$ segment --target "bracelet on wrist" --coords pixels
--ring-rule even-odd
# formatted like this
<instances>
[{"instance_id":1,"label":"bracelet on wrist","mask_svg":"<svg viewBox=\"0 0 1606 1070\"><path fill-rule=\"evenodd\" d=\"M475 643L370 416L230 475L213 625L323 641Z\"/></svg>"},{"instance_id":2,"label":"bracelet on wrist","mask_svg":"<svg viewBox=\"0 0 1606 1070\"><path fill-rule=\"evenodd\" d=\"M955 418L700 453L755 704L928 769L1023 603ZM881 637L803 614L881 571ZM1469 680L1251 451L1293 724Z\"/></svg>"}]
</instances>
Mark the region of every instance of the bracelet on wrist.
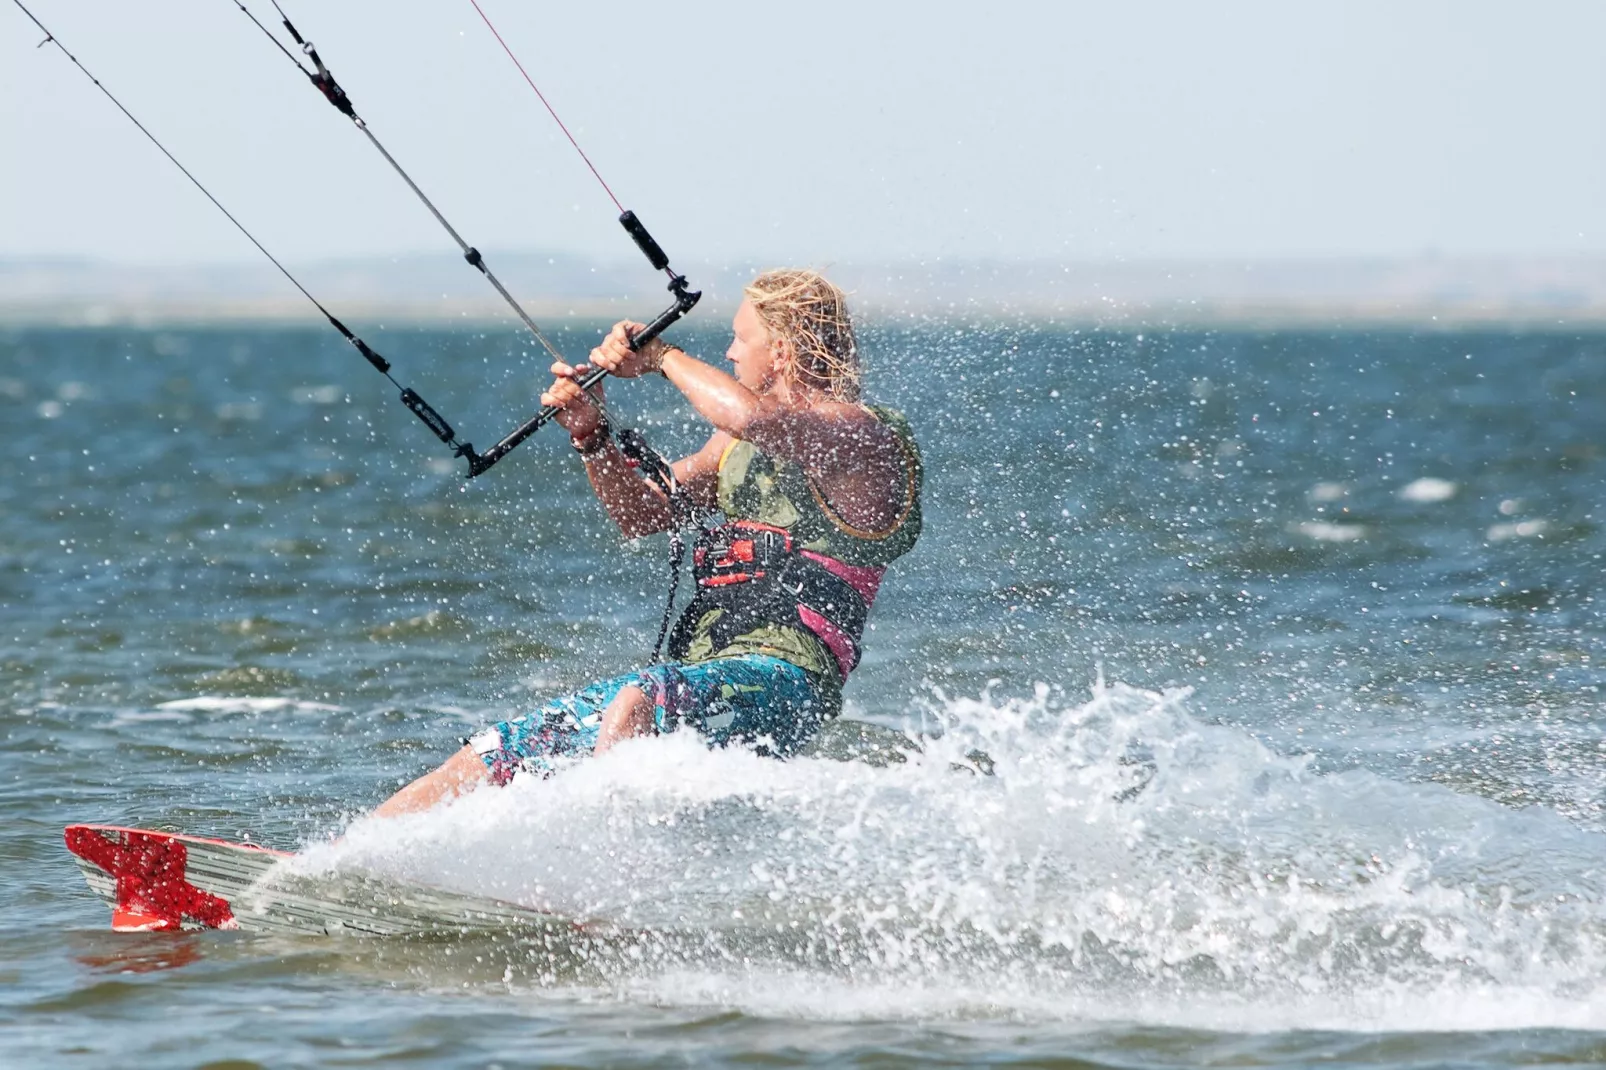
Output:
<instances>
[{"instance_id":1,"label":"bracelet on wrist","mask_svg":"<svg viewBox=\"0 0 1606 1070\"><path fill-rule=\"evenodd\" d=\"M667 378L667 374L664 370L664 361L671 352L686 352L678 346L670 344L664 344L660 354L656 369L657 373Z\"/></svg>"}]
</instances>

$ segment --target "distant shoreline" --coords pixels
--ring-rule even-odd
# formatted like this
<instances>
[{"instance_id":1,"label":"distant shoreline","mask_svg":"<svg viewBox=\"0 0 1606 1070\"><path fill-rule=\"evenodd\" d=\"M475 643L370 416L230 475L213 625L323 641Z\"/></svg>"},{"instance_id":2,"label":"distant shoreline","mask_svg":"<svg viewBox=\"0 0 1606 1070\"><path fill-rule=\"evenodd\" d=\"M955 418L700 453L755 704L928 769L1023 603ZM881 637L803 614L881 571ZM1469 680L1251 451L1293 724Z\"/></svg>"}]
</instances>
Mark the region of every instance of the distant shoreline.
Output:
<instances>
[{"instance_id":1,"label":"distant shoreline","mask_svg":"<svg viewBox=\"0 0 1606 1070\"><path fill-rule=\"evenodd\" d=\"M1354 306L1328 305L1071 307L977 302L940 308L899 309L871 303L860 304L859 317L868 324L893 324L906 320L985 324L1030 323L1089 329L1136 330L1416 329L1431 330L1498 328L1561 330L1606 328L1606 305L1558 310L1532 307L1474 308L1451 306ZM121 328L144 329L227 327L318 327L325 322L315 309L293 301L157 302L123 304L104 302L0 305L0 329L51 328ZM463 302L441 306L341 304L337 313L354 326L460 328L467 330L523 330L504 306ZM568 324L589 326L627 317L643 320L653 309L598 302L546 307L527 301L525 306L537 323L555 328ZM733 309L712 302L701 305L688 323L723 323Z\"/></svg>"},{"instance_id":2,"label":"distant shoreline","mask_svg":"<svg viewBox=\"0 0 1606 1070\"><path fill-rule=\"evenodd\" d=\"M865 321L1036 322L1118 329L1320 329L1371 328L1454 329L1490 327L1561 329L1606 327L1606 257L1460 258L1423 257L1388 259L1245 261L1066 262L935 259L821 266L844 284ZM0 260L0 326L131 327L316 324L322 318L273 271L253 264L152 266L77 260ZM298 275L337 315L366 324L496 329L516 326L510 312L450 256L424 255L323 262L298 267ZM561 324L650 317L667 297L634 262L600 263L567 254L499 253L498 266L537 323ZM687 274L706 294L696 322L729 317L744 284L761 265L689 265Z\"/></svg>"}]
</instances>

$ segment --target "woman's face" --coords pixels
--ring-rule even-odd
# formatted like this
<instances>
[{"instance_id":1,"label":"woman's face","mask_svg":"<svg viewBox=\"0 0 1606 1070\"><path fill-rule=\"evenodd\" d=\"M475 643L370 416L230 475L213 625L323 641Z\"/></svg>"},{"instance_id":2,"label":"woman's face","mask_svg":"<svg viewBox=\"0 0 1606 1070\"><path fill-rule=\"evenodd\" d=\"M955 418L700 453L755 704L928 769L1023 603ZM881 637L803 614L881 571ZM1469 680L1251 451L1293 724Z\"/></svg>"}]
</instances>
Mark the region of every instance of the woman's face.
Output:
<instances>
[{"instance_id":1,"label":"woman's face","mask_svg":"<svg viewBox=\"0 0 1606 1070\"><path fill-rule=\"evenodd\" d=\"M746 388L760 394L769 393L776 382L776 355L767 331L749 301L744 299L733 319L733 339L726 356L734 365L735 378Z\"/></svg>"}]
</instances>

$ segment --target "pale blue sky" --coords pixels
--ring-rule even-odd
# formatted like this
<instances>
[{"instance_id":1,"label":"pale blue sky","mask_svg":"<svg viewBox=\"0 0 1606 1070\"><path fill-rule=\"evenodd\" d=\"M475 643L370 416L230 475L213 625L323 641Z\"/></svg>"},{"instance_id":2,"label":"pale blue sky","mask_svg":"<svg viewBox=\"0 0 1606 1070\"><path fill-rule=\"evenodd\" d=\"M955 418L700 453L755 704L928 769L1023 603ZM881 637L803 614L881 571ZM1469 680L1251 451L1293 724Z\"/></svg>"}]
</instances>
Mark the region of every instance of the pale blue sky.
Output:
<instances>
[{"instance_id":1,"label":"pale blue sky","mask_svg":"<svg viewBox=\"0 0 1606 1070\"><path fill-rule=\"evenodd\" d=\"M569 4L480 0L611 183L677 258L831 262L912 257L1109 258L1606 253L1606 4L1595 2L1401 2L891 3L626 0ZM271 248L289 260L446 250L448 241L361 136L327 105L227 0L27 0L31 9ZM553 248L614 259L633 255L606 200L465 0L290 0L286 10L316 44L373 128L471 241L488 250ZM8 3L0 4L0 257L63 253L140 261L245 261L256 255L98 93ZM272 5L249 0L266 22Z\"/></svg>"}]
</instances>

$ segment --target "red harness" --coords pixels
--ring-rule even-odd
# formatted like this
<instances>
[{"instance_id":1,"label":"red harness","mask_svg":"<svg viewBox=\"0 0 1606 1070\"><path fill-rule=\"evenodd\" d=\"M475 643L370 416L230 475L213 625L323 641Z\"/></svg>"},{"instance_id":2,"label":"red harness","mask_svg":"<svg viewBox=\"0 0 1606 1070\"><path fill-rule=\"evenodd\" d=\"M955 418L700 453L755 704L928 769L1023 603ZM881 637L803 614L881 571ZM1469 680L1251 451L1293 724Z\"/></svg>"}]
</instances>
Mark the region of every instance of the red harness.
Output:
<instances>
[{"instance_id":1,"label":"red harness","mask_svg":"<svg viewBox=\"0 0 1606 1070\"><path fill-rule=\"evenodd\" d=\"M857 664L870 601L855 586L832 569L849 567L831 558L798 549L788 530L745 519L703 531L692 556L698 592L670 635L669 656L682 659L700 624L711 610L721 610L708 629L716 653L740 636L767 623L802 628L818 636L837 657L844 676Z\"/></svg>"}]
</instances>

